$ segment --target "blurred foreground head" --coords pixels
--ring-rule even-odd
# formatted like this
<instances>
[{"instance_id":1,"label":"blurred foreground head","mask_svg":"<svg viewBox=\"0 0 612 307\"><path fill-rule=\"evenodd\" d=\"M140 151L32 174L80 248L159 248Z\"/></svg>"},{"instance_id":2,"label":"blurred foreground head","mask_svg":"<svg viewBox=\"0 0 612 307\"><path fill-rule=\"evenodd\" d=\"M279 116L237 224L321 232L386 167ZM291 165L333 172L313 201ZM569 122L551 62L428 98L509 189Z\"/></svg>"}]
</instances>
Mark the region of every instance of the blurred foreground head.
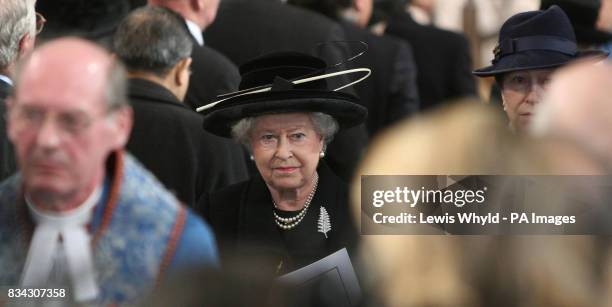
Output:
<instances>
[{"instance_id":1,"label":"blurred foreground head","mask_svg":"<svg viewBox=\"0 0 612 307\"><path fill-rule=\"evenodd\" d=\"M550 91L545 99L545 103L541 105L534 121L533 133L538 136L546 136L552 138L574 142L586 150L612 165L612 104L610 100L612 96L612 64L604 62L596 64L586 62L570 66L558 72L553 79L550 85Z\"/></svg>"},{"instance_id":2,"label":"blurred foreground head","mask_svg":"<svg viewBox=\"0 0 612 307\"><path fill-rule=\"evenodd\" d=\"M374 293L374 306L605 306L608 299L611 260L608 240L599 240L592 237L542 236L520 236L514 237L492 236L454 236L383 235L379 236L362 236L360 263L363 269L364 287ZM535 174L599 174L604 167L585 151L571 143L543 140L536 141L511 133L499 118L499 114L489 106L468 100L419 118L401 123L374 141L360 168L359 174L398 175L442 175L501 174L512 175ZM353 187L353 210L359 224L361 212L359 181L355 180Z\"/></svg>"}]
</instances>

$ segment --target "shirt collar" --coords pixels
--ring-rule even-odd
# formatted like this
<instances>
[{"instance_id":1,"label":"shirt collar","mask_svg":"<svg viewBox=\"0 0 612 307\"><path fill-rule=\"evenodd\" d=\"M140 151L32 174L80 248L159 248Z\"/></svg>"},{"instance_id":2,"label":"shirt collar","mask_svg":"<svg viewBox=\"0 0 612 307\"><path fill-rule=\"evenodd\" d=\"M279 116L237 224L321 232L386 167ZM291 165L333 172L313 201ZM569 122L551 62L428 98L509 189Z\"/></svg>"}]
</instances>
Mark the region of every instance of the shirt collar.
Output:
<instances>
[{"instance_id":1,"label":"shirt collar","mask_svg":"<svg viewBox=\"0 0 612 307\"><path fill-rule=\"evenodd\" d=\"M185 18L185 22L190 33L200 46L204 46L204 41L203 37L202 30L197 24L190 20L186 19Z\"/></svg>"}]
</instances>

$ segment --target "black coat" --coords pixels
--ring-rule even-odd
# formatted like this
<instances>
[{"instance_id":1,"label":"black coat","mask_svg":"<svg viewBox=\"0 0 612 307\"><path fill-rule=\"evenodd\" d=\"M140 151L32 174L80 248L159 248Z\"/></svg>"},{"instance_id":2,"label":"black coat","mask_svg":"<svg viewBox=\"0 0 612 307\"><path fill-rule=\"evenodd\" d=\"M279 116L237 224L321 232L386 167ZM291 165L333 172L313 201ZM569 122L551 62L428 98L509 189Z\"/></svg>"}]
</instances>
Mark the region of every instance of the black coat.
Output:
<instances>
[{"instance_id":1,"label":"black coat","mask_svg":"<svg viewBox=\"0 0 612 307\"><path fill-rule=\"evenodd\" d=\"M241 149L238 144L228 144L229 140L218 137L205 132L202 128L202 117L178 101L172 93L160 85L146 80L132 78L129 84L129 96L134 112L134 125L127 148L140 161L170 190L174 192L180 200L189 206L193 206L198 196L206 192L211 192L234 183L242 181L248 178L246 168Z\"/></svg>"},{"instance_id":2,"label":"black coat","mask_svg":"<svg viewBox=\"0 0 612 307\"><path fill-rule=\"evenodd\" d=\"M325 17L309 11L282 3L278 0L225 0L221 2L215 22L206 29L205 34L207 44L225 55L239 65L258 56L275 51L296 51L319 56L323 58L330 64L339 63L349 58L350 51L346 45L340 44L331 44L323 46L317 53L317 45L323 42L334 41L345 41L346 37L340 25ZM346 181L350 179L360 159L369 139L364 124L338 133L328 148L327 156L329 164L337 175ZM348 83L342 78L333 78L328 80L331 87Z\"/></svg>"},{"instance_id":3,"label":"black coat","mask_svg":"<svg viewBox=\"0 0 612 307\"><path fill-rule=\"evenodd\" d=\"M200 46L190 33L185 22L185 28L193 42L193 47L191 55L192 60L190 81L187 93L184 102L194 110L201 106L205 105L216 100L218 95L229 93L237 90L240 80L240 76L239 71L236 65L226 57L217 51L207 46Z\"/></svg>"},{"instance_id":4,"label":"black coat","mask_svg":"<svg viewBox=\"0 0 612 307\"><path fill-rule=\"evenodd\" d=\"M368 109L368 118L367 123L368 131L371 136L398 120L405 118L419 111L419 101L417 83L417 69L414 60L411 46L405 42L390 37L376 35L347 22L342 22L341 24L349 41L361 41L367 43L368 47L366 53L355 59L355 66L371 68L372 74L369 78L355 85L361 104ZM353 53L356 54L364 47L354 45Z\"/></svg>"},{"instance_id":5,"label":"black coat","mask_svg":"<svg viewBox=\"0 0 612 307\"><path fill-rule=\"evenodd\" d=\"M329 213L332 229L327 235L326 246L322 249L314 250L308 255L299 255L302 257L290 257L280 230L275 223L272 199L269 191L261 176L257 176L248 181L231 186L210 195L205 195L200 199L196 210L206 218L216 234L221 253L222 259L230 259L238 254L244 257L258 258L264 256L274 264L267 273L274 273L282 260L283 264L278 273L285 273L320 259L344 247L351 252L355 251L358 237L350 212L346 185L330 171L323 161L318 167L319 181L318 187L305 218L293 231L301 227L315 236L324 237L323 233L317 232L317 224L322 204Z\"/></svg>"},{"instance_id":6,"label":"black coat","mask_svg":"<svg viewBox=\"0 0 612 307\"><path fill-rule=\"evenodd\" d=\"M414 21L408 13L400 13L392 16L387 25L386 33L403 39L410 43L413 48L415 60L418 70L417 78L421 105L421 109L425 110L451 99L469 96L476 96L476 89L475 80L471 73L472 69L472 62L468 42L463 35L429 26L423 26Z\"/></svg>"},{"instance_id":7,"label":"black coat","mask_svg":"<svg viewBox=\"0 0 612 307\"><path fill-rule=\"evenodd\" d=\"M5 118L6 112L6 104L5 99L9 96L12 89L12 86L5 82L0 80L0 182L14 173L17 170L12 143L8 139L6 122Z\"/></svg>"}]
</instances>

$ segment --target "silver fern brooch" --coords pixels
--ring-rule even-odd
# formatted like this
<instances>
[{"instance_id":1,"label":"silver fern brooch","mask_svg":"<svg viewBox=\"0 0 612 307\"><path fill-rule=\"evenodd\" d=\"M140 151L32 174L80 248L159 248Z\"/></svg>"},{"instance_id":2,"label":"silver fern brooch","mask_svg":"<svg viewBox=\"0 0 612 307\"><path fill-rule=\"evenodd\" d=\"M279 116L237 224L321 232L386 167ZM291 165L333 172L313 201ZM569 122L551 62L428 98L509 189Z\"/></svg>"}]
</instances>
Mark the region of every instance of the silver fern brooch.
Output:
<instances>
[{"instance_id":1,"label":"silver fern brooch","mask_svg":"<svg viewBox=\"0 0 612 307\"><path fill-rule=\"evenodd\" d=\"M318 232L320 232L324 234L326 238L328 238L327 234L332 228L329 215L326 209L322 206L320 208L320 213L318 223Z\"/></svg>"}]
</instances>

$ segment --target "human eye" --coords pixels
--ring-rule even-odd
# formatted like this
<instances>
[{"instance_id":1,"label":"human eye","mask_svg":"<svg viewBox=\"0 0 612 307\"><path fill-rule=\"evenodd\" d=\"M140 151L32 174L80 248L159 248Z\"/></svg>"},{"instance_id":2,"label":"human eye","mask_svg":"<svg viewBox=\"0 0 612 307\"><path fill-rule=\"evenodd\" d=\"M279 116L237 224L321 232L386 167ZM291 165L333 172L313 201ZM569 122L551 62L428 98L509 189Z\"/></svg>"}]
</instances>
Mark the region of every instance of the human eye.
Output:
<instances>
[{"instance_id":1,"label":"human eye","mask_svg":"<svg viewBox=\"0 0 612 307\"><path fill-rule=\"evenodd\" d=\"M306 139L306 134L301 132L296 132L298 133L292 133L290 136L291 139L296 141L303 140L305 137Z\"/></svg>"},{"instance_id":2,"label":"human eye","mask_svg":"<svg viewBox=\"0 0 612 307\"><path fill-rule=\"evenodd\" d=\"M80 131L86 128L88 124L88 120L83 116L78 114L70 113L64 113L59 116L58 120L61 127L68 131L75 133Z\"/></svg>"},{"instance_id":3,"label":"human eye","mask_svg":"<svg viewBox=\"0 0 612 307\"><path fill-rule=\"evenodd\" d=\"M263 133L259 138L262 143L268 145L266 144L271 144L275 142L276 141L276 137L274 134L268 133Z\"/></svg>"},{"instance_id":4,"label":"human eye","mask_svg":"<svg viewBox=\"0 0 612 307\"><path fill-rule=\"evenodd\" d=\"M20 117L31 122L41 121L44 116L44 112L41 110L35 108L31 108L25 107L20 109L19 114Z\"/></svg>"}]
</instances>

